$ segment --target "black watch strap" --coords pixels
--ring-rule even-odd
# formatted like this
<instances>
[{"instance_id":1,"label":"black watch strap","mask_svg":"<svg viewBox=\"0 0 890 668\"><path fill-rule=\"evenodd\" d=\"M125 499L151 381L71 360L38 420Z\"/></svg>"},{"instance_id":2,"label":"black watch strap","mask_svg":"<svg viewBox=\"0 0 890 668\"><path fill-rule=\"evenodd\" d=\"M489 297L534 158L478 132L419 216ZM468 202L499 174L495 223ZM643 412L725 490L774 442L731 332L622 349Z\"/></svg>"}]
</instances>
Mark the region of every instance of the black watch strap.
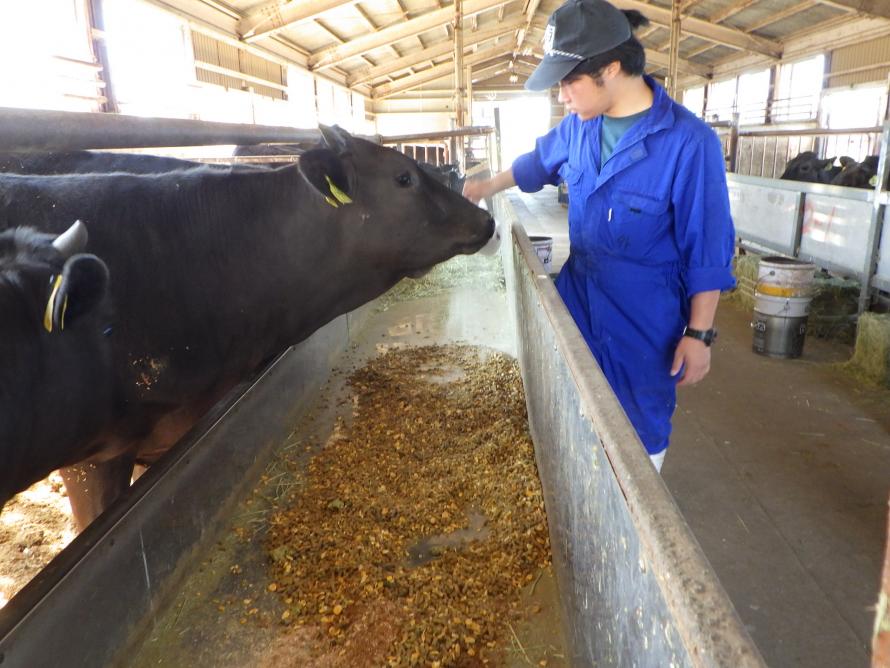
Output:
<instances>
[{"instance_id":1,"label":"black watch strap","mask_svg":"<svg viewBox=\"0 0 890 668\"><path fill-rule=\"evenodd\" d=\"M707 330L699 330L686 327L682 335L702 341L706 346L710 346L717 337L717 330L712 328Z\"/></svg>"}]
</instances>

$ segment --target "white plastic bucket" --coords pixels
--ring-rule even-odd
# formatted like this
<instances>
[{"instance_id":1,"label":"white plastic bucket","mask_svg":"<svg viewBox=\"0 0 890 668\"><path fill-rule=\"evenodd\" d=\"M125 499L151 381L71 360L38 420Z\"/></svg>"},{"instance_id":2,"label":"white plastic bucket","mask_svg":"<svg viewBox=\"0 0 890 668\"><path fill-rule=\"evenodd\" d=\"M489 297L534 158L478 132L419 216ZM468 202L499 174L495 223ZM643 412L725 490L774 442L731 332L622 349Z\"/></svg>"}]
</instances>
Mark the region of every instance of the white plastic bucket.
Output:
<instances>
[{"instance_id":1,"label":"white plastic bucket","mask_svg":"<svg viewBox=\"0 0 890 668\"><path fill-rule=\"evenodd\" d=\"M548 236L530 236L529 238L533 245L538 257L544 266L545 272L549 274L552 268L552 260L553 238Z\"/></svg>"},{"instance_id":2,"label":"white plastic bucket","mask_svg":"<svg viewBox=\"0 0 890 668\"><path fill-rule=\"evenodd\" d=\"M813 292L814 276L816 268L814 264L793 259L777 256L765 257L759 262L756 292L774 297L811 297Z\"/></svg>"}]
</instances>

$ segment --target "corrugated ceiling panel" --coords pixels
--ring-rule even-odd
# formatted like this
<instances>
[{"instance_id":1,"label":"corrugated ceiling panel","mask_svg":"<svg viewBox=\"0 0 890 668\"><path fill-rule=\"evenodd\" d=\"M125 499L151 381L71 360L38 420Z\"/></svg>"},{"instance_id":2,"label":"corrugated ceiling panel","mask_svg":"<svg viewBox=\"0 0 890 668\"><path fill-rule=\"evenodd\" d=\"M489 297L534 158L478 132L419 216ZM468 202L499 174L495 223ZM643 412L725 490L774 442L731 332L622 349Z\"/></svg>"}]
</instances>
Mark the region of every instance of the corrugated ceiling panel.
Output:
<instances>
[{"instance_id":1,"label":"corrugated ceiling panel","mask_svg":"<svg viewBox=\"0 0 890 668\"><path fill-rule=\"evenodd\" d=\"M886 80L890 66L890 37L886 37L832 51L830 71L840 73L860 68L879 65L872 69L829 77L827 85L831 87L847 86L861 83Z\"/></svg>"},{"instance_id":2,"label":"corrugated ceiling panel","mask_svg":"<svg viewBox=\"0 0 890 668\"><path fill-rule=\"evenodd\" d=\"M196 60L285 86L286 82L286 69L277 64L201 33L192 32L193 53ZM256 94L279 99L286 99L283 91L252 82L246 82L236 76L210 71L196 67L196 78L200 81L242 91L248 86L253 87Z\"/></svg>"},{"instance_id":3,"label":"corrugated ceiling panel","mask_svg":"<svg viewBox=\"0 0 890 668\"><path fill-rule=\"evenodd\" d=\"M780 40L790 34L796 33L835 17L843 13L826 6L817 5L804 11L795 14L785 19L755 30L754 34L767 38Z\"/></svg>"}]
</instances>

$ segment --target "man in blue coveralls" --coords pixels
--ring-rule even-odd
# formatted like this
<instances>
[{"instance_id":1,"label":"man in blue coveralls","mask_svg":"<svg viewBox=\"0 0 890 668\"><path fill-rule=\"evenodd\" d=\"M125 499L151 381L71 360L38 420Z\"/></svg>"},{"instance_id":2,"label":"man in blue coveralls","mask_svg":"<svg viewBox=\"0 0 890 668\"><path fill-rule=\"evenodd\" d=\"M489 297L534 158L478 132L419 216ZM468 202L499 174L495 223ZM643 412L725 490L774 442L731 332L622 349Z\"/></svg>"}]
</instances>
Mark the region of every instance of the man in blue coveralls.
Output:
<instances>
[{"instance_id":1,"label":"man in blue coveralls","mask_svg":"<svg viewBox=\"0 0 890 668\"><path fill-rule=\"evenodd\" d=\"M734 244L721 144L712 129L675 101L651 78L644 75L645 51L631 30L649 22L637 11L621 11L604 0L569 0L551 15L544 36L544 58L525 85L529 90L544 90L559 84L559 98L572 113L536 143L535 150L516 159L511 168L487 180L468 181L463 192L473 202L515 185L529 193L564 180L569 188L570 255L555 285L659 472L668 445L677 386L691 385L703 379L710 367L710 345L716 334L713 325L720 292L734 286L731 266Z\"/></svg>"}]
</instances>

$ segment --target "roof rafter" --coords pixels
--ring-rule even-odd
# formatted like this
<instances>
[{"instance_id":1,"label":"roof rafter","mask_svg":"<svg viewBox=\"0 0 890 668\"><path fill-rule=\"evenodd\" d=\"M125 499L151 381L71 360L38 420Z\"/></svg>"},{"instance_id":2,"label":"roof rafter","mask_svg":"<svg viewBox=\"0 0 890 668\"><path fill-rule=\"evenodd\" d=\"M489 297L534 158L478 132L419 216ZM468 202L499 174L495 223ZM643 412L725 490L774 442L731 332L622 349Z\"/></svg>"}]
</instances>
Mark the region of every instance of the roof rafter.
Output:
<instances>
[{"instance_id":1,"label":"roof rafter","mask_svg":"<svg viewBox=\"0 0 890 668\"><path fill-rule=\"evenodd\" d=\"M693 74L704 78L708 78L711 72L709 67L683 59L678 59L678 67L679 71L685 74ZM662 67L669 67L670 63L670 59L669 55L646 49L645 52L647 64L648 63Z\"/></svg>"},{"instance_id":2,"label":"roof rafter","mask_svg":"<svg viewBox=\"0 0 890 668\"><path fill-rule=\"evenodd\" d=\"M375 67L363 68L350 74L347 80L347 85L351 86L373 80L427 61L452 53L454 49L453 43L445 41L418 52L409 53L399 59L388 62ZM520 17L498 25L491 29L465 34L465 53L471 52L474 45L512 32L523 26L524 20Z\"/></svg>"},{"instance_id":3,"label":"roof rafter","mask_svg":"<svg viewBox=\"0 0 890 668\"><path fill-rule=\"evenodd\" d=\"M418 17L353 39L343 45L325 48L311 55L309 59L309 68L315 70L330 67L343 60L363 54L392 42L411 37L453 21L454 13L453 8L449 6L422 15ZM477 13L507 4L511 0L468 0L464 6L465 19Z\"/></svg>"},{"instance_id":4,"label":"roof rafter","mask_svg":"<svg viewBox=\"0 0 890 668\"><path fill-rule=\"evenodd\" d=\"M454 65L449 61L404 78L372 88L372 99L379 99L411 89L437 79L454 74ZM512 53L513 43L511 42L470 54L464 58L465 65L473 65Z\"/></svg>"},{"instance_id":5,"label":"roof rafter","mask_svg":"<svg viewBox=\"0 0 890 668\"><path fill-rule=\"evenodd\" d=\"M275 1L264 4L251 11L238 22L238 32L244 41L251 43L261 39L267 38L296 23L317 17L325 12L338 7L355 3L358 0L293 0L284 4Z\"/></svg>"},{"instance_id":6,"label":"roof rafter","mask_svg":"<svg viewBox=\"0 0 890 668\"><path fill-rule=\"evenodd\" d=\"M684 33L746 51L750 51L774 58L780 57L782 53L782 45L777 42L748 34L742 31L725 26L715 25L705 20L687 16L682 19L681 29ZM647 4L639 0L613 0L613 4L622 9L635 9L640 11L649 18L651 22L667 26L671 25L671 10Z\"/></svg>"}]
</instances>

